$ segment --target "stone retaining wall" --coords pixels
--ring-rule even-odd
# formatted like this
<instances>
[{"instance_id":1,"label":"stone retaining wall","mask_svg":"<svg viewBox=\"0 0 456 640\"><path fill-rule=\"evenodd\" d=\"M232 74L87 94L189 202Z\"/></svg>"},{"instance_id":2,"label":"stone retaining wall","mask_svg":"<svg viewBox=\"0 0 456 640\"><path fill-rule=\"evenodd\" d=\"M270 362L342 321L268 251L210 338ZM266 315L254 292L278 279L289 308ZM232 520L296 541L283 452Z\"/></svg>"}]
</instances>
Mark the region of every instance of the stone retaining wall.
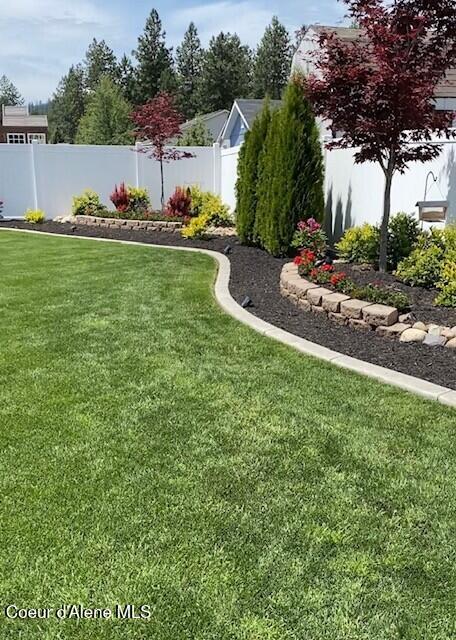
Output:
<instances>
[{"instance_id":1,"label":"stone retaining wall","mask_svg":"<svg viewBox=\"0 0 456 640\"><path fill-rule=\"evenodd\" d=\"M132 230L151 231L155 231L176 232L183 228L183 224L181 222L148 220L144 221L136 220L130 220L114 218L90 216L83 216L79 215L74 217L74 222L82 225Z\"/></svg>"},{"instance_id":2,"label":"stone retaining wall","mask_svg":"<svg viewBox=\"0 0 456 640\"><path fill-rule=\"evenodd\" d=\"M281 294L286 297L304 311L327 315L334 322L342 326L347 325L359 331L375 331L380 335L386 338L398 338L403 342L421 342L429 346L443 346L456 349L456 327L443 327L436 324L412 323L410 314L400 314L396 308L380 304L375 304L349 297L308 281L299 275L297 266L293 263L289 263L284 266L281 274L280 285Z\"/></svg>"}]
</instances>

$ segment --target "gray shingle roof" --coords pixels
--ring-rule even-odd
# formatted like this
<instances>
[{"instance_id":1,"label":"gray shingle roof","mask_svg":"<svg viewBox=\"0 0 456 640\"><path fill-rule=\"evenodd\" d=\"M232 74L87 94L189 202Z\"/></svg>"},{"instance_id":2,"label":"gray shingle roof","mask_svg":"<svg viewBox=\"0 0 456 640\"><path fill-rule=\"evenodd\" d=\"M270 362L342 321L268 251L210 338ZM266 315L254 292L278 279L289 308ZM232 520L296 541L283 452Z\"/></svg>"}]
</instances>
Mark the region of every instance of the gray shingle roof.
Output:
<instances>
[{"instance_id":1,"label":"gray shingle roof","mask_svg":"<svg viewBox=\"0 0 456 640\"><path fill-rule=\"evenodd\" d=\"M241 112L249 127L251 127L256 117L263 107L265 101L261 99L237 99L236 102ZM270 100L269 102L271 110L274 110L281 107L283 101L279 100Z\"/></svg>"}]
</instances>

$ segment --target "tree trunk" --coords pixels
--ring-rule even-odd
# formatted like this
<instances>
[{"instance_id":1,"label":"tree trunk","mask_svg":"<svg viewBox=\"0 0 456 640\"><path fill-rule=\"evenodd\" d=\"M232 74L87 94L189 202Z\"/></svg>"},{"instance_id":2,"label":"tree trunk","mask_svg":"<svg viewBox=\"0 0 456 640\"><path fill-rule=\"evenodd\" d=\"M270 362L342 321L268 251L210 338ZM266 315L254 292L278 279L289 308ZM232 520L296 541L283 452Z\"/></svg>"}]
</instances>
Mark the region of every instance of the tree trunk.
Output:
<instances>
[{"instance_id":1,"label":"tree trunk","mask_svg":"<svg viewBox=\"0 0 456 640\"><path fill-rule=\"evenodd\" d=\"M379 266L379 271L385 273L387 270L388 240L388 229L391 210L391 191L394 172L394 159L390 157L385 173L385 179L384 202L383 215L381 227Z\"/></svg>"},{"instance_id":2,"label":"tree trunk","mask_svg":"<svg viewBox=\"0 0 456 640\"><path fill-rule=\"evenodd\" d=\"M163 162L164 161L160 160L161 184L161 207L163 212L165 204L164 189L164 179Z\"/></svg>"}]
</instances>

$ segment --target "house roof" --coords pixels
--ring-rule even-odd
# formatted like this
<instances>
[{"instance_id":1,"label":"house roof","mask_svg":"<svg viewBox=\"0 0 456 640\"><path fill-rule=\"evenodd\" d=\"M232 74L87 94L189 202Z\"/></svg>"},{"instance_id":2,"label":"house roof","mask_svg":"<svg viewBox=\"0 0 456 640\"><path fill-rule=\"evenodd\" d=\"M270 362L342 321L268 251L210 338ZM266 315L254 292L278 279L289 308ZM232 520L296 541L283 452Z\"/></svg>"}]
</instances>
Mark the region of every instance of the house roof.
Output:
<instances>
[{"instance_id":1,"label":"house roof","mask_svg":"<svg viewBox=\"0 0 456 640\"><path fill-rule=\"evenodd\" d=\"M206 122L223 115L228 116L230 112L226 108L221 110L215 111L207 114L203 114L185 122L181 126L181 130L184 131L191 128L195 123L199 120Z\"/></svg>"},{"instance_id":2,"label":"house roof","mask_svg":"<svg viewBox=\"0 0 456 640\"><path fill-rule=\"evenodd\" d=\"M307 33L314 32L318 33L327 32L333 33L342 40L348 42L353 42L360 39L364 39L364 31L360 29L348 27L339 27L319 25L313 25L308 29ZM435 96L439 98L446 97L456 97L456 69L450 69L447 73L445 79L438 84L436 89Z\"/></svg>"},{"instance_id":3,"label":"house roof","mask_svg":"<svg viewBox=\"0 0 456 640\"><path fill-rule=\"evenodd\" d=\"M48 127L48 120L46 115L30 115L29 112L28 106L14 106L2 105L2 113L1 124L5 127Z\"/></svg>"},{"instance_id":4,"label":"house roof","mask_svg":"<svg viewBox=\"0 0 456 640\"><path fill-rule=\"evenodd\" d=\"M250 130L253 123L256 117L264 106L265 100L261 99L237 99L234 103L229 116L216 142L220 142L226 139L230 135L238 114L241 117L247 129ZM269 100L270 109L273 110L280 108L282 104L282 100Z\"/></svg>"}]
</instances>

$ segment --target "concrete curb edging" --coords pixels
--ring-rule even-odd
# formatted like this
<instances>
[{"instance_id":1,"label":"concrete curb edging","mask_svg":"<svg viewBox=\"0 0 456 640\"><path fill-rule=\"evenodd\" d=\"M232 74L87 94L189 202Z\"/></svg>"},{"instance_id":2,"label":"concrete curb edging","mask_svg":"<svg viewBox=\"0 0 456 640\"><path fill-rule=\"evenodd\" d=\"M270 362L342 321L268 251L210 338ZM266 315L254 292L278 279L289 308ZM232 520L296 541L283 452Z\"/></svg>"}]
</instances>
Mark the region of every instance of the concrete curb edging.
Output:
<instances>
[{"instance_id":1,"label":"concrete curb edging","mask_svg":"<svg viewBox=\"0 0 456 640\"><path fill-rule=\"evenodd\" d=\"M449 407L456 408L456 391L421 379L344 355L306 340L272 325L253 315L241 307L232 297L229 291L230 269L230 261L225 255L211 250L191 247L182 247L158 245L132 241L61 234L23 229L4 228L0 230L54 237L96 241L154 248L155 249L184 251L205 254L216 260L218 268L214 289L214 294L219 305L227 314L261 334L293 348L306 355L328 362L337 366L377 380L381 382L438 402Z\"/></svg>"}]
</instances>

